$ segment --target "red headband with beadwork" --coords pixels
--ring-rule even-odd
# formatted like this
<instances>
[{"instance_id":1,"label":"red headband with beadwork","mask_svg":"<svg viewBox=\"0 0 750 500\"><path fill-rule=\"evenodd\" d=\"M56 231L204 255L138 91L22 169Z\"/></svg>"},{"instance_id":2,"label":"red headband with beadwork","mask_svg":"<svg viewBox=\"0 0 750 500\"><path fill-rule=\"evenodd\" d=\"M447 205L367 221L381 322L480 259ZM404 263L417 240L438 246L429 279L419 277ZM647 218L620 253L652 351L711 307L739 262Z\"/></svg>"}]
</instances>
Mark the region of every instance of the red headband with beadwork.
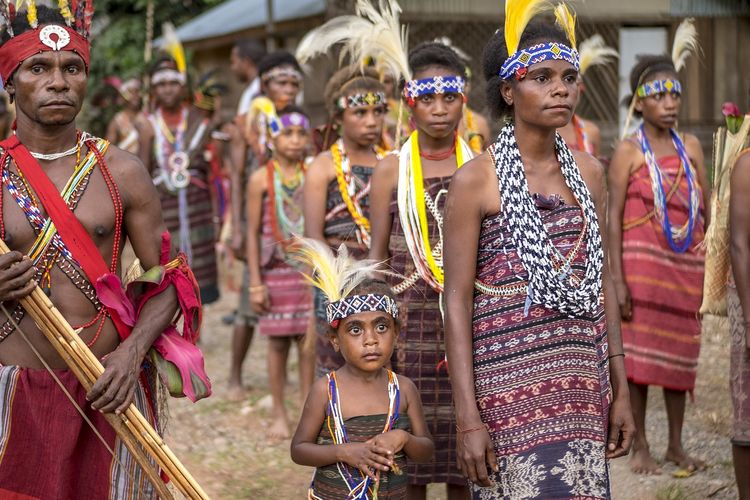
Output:
<instances>
[{"instance_id":1,"label":"red headband with beadwork","mask_svg":"<svg viewBox=\"0 0 750 500\"><path fill-rule=\"evenodd\" d=\"M90 57L90 48L89 41L73 29L63 25L49 24L22 33L12 38L0 46L0 78L5 86L11 76L26 59L38 53L49 51L72 51L79 55L83 60L88 72Z\"/></svg>"}]
</instances>

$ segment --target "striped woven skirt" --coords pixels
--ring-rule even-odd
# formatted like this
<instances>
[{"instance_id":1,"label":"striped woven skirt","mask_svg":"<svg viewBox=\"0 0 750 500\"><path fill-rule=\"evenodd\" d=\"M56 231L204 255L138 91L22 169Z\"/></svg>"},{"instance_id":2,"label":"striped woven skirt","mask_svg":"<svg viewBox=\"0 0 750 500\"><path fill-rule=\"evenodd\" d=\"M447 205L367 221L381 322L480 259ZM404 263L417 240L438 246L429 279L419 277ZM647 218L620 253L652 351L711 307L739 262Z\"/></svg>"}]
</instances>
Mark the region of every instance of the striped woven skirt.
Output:
<instances>
[{"instance_id":1,"label":"striped woven skirt","mask_svg":"<svg viewBox=\"0 0 750 500\"><path fill-rule=\"evenodd\" d=\"M28 369L4 365L0 370L0 498L39 499L155 499L156 495L142 470L101 413L92 409L85 397L86 393L71 371L55 369L55 374L107 443L115 452L116 460L76 410L65 394L46 370ZM153 426L156 419L152 407L148 402L142 378L135 392L135 405Z\"/></svg>"}]
</instances>

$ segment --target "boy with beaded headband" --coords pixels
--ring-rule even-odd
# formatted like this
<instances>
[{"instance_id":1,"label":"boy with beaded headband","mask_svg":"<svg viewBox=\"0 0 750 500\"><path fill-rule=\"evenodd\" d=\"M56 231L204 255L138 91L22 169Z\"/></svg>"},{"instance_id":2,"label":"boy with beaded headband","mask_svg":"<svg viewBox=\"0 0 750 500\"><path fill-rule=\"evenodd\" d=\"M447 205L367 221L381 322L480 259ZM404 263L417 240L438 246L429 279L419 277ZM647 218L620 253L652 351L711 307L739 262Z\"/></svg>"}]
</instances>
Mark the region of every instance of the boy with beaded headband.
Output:
<instances>
[{"instance_id":1,"label":"boy with beaded headband","mask_svg":"<svg viewBox=\"0 0 750 500\"><path fill-rule=\"evenodd\" d=\"M555 12L560 28L530 20L549 6L547 2L508 0L506 4L505 27L493 36L484 51L484 71L487 82L487 99L496 118L511 118L486 153L469 162L454 175L446 203L445 236L446 343L456 412L459 466L471 482L473 498L610 498L607 460L627 453L634 428L629 402L614 293L608 272L604 229L606 194L601 165L589 155L571 151L556 131L570 120L578 95L578 60L575 42L575 20L563 4Z\"/></svg>"},{"instance_id":2,"label":"boy with beaded headband","mask_svg":"<svg viewBox=\"0 0 750 500\"><path fill-rule=\"evenodd\" d=\"M155 498L156 493L101 413L122 413L132 401L158 430L153 372L141 366L152 345L165 357L185 342L180 355L197 356L190 367L178 364L182 375L202 384L182 386L183 393L194 399L211 393L195 343L200 322L200 304L191 274L183 256L169 263L169 238L161 216L157 194L143 165L132 155L77 129L75 123L85 92L89 62L88 36L93 2L58 2L61 12L27 1L27 10L16 13L3 0L0 11L5 30L0 48L0 78L17 105L16 134L0 143L1 195L0 236L13 251L0 257L0 300L5 318L0 327L0 494L5 498ZM104 365L105 371L87 393L18 302L40 284L57 307ZM120 253L127 237L143 266L157 266L142 294L130 287L127 297L119 280L121 269ZM171 324L179 305L185 315L185 338L179 337ZM168 337L170 349L163 349Z\"/></svg>"},{"instance_id":3,"label":"boy with beaded headband","mask_svg":"<svg viewBox=\"0 0 750 500\"><path fill-rule=\"evenodd\" d=\"M696 44L695 30L689 19L677 30L672 58L666 55L641 55L631 73L631 111L644 120L637 130L618 144L608 171L610 195L609 215L612 273L619 302L630 394L637 427L630 467L636 473L657 474L662 470L651 454L645 432L646 406L649 385L663 387L669 432L666 460L691 471L704 467L703 462L688 455L682 444L682 430L687 392L694 390L699 355L701 326L698 318L704 277L704 229L707 223L707 187L701 146L694 135L678 133L675 129L681 102L682 87L677 77L679 68Z\"/></svg>"}]
</instances>

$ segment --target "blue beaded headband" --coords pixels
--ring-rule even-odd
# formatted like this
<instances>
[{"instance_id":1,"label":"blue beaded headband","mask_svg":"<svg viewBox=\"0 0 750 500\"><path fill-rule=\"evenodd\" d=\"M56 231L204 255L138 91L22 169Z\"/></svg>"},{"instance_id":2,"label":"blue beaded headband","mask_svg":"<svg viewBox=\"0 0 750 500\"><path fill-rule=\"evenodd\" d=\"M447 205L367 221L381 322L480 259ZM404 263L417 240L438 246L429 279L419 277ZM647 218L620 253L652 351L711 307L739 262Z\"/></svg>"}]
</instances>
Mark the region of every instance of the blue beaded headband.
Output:
<instances>
[{"instance_id":1,"label":"blue beaded headband","mask_svg":"<svg viewBox=\"0 0 750 500\"><path fill-rule=\"evenodd\" d=\"M347 96L340 97L336 102L336 107L340 110L351 108L382 105L387 105L387 98L384 92L367 92L365 93L359 93Z\"/></svg>"},{"instance_id":2,"label":"blue beaded headband","mask_svg":"<svg viewBox=\"0 0 750 500\"><path fill-rule=\"evenodd\" d=\"M390 296L375 294L349 296L336 302L329 303L326 307L326 317L328 324L337 329L340 320L344 319L354 314L365 312L381 311L390 314L394 319L398 319L399 313L399 309L397 304Z\"/></svg>"},{"instance_id":3,"label":"blue beaded headband","mask_svg":"<svg viewBox=\"0 0 750 500\"><path fill-rule=\"evenodd\" d=\"M682 93L681 84L677 79L666 79L662 80L656 80L644 83L636 89L636 95L641 98L663 93L673 93L680 94Z\"/></svg>"},{"instance_id":4,"label":"blue beaded headband","mask_svg":"<svg viewBox=\"0 0 750 500\"><path fill-rule=\"evenodd\" d=\"M457 93L463 94L465 85L465 81L463 77L459 76L438 76L417 80L413 80L407 81L404 90L404 94L407 98L414 99L423 95L432 94Z\"/></svg>"},{"instance_id":5,"label":"blue beaded headband","mask_svg":"<svg viewBox=\"0 0 750 500\"><path fill-rule=\"evenodd\" d=\"M508 58L502 65L499 75L504 80L513 77L520 80L524 77L529 66L548 60L563 60L568 62L574 66L577 71L580 66L580 58L577 50L560 43L555 42L551 43L545 43L519 50Z\"/></svg>"}]
</instances>

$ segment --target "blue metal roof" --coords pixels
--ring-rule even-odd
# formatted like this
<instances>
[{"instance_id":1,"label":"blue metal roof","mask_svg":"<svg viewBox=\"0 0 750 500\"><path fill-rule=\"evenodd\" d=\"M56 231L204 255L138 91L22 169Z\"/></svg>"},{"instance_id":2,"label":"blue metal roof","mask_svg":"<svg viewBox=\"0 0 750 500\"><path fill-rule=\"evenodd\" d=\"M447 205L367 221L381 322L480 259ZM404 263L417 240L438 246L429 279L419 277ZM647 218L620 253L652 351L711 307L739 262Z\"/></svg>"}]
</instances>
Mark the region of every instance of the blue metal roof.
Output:
<instances>
[{"instance_id":1,"label":"blue metal roof","mask_svg":"<svg viewBox=\"0 0 750 500\"><path fill-rule=\"evenodd\" d=\"M213 38L265 25L267 21L267 0L227 0L227 1L207 11L181 26L177 30L177 35L183 43ZM274 22L280 22L322 14L326 11L326 0L273 0Z\"/></svg>"}]
</instances>

